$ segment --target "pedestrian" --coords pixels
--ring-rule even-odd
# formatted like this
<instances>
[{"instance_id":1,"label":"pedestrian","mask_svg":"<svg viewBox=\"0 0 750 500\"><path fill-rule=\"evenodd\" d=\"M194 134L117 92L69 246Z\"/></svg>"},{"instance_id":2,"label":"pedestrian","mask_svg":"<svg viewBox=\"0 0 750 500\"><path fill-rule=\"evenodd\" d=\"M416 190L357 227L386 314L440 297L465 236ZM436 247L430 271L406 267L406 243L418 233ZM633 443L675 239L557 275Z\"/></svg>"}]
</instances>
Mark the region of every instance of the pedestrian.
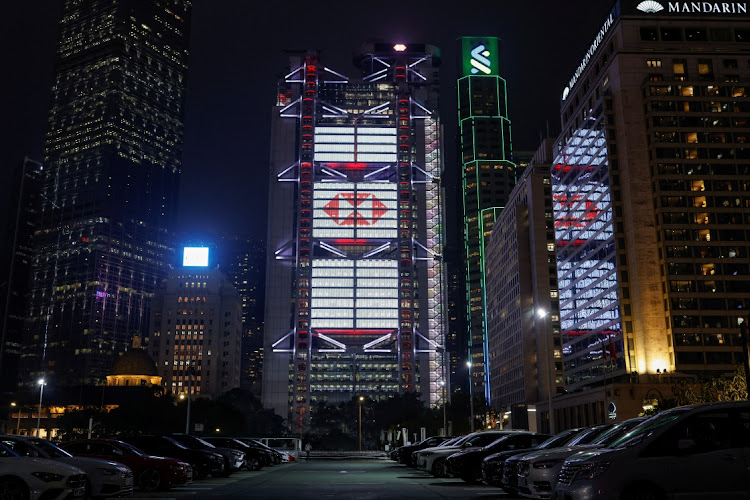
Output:
<instances>
[{"instance_id":1,"label":"pedestrian","mask_svg":"<svg viewBox=\"0 0 750 500\"><path fill-rule=\"evenodd\" d=\"M310 458L310 453L312 449L311 443L309 442L305 445L306 459L307 460L311 459Z\"/></svg>"}]
</instances>

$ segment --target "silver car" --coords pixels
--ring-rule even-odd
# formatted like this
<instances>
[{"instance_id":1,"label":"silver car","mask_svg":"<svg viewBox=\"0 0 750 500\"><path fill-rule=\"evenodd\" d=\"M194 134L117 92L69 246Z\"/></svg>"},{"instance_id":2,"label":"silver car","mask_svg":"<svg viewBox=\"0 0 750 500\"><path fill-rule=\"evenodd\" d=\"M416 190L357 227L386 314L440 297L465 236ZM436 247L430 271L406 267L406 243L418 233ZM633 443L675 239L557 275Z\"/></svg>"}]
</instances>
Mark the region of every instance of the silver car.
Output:
<instances>
[{"instance_id":1,"label":"silver car","mask_svg":"<svg viewBox=\"0 0 750 500\"><path fill-rule=\"evenodd\" d=\"M665 411L640 424L605 448L581 452L569 457L562 466L554 500L617 500L677 498L711 499L728 498L748 498L750 479L750 403L744 401L680 407Z\"/></svg>"},{"instance_id":2,"label":"silver car","mask_svg":"<svg viewBox=\"0 0 750 500\"><path fill-rule=\"evenodd\" d=\"M517 465L518 480L518 490L521 495L536 498L550 498L557 482L557 478L564 461L568 457L584 449L604 447L617 439L643 421L645 417L639 417L618 423L601 425L590 429L589 433L583 433L561 448L532 452L521 457Z\"/></svg>"},{"instance_id":3,"label":"silver car","mask_svg":"<svg viewBox=\"0 0 750 500\"><path fill-rule=\"evenodd\" d=\"M86 473L88 480L87 486L91 496L107 497L131 495L133 491L134 480L132 471L125 465L112 461L81 457L74 457L69 453L50 442L41 438L13 435L0 436L0 442L22 456L43 458L60 462L76 467Z\"/></svg>"}]
</instances>

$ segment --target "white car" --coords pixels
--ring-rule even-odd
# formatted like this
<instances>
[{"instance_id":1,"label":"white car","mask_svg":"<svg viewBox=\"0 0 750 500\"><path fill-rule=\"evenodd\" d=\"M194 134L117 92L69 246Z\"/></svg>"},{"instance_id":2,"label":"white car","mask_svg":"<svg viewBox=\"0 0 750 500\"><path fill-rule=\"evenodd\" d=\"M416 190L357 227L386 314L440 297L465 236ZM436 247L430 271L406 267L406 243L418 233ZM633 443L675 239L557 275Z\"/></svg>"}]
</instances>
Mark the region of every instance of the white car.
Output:
<instances>
[{"instance_id":1,"label":"white car","mask_svg":"<svg viewBox=\"0 0 750 500\"><path fill-rule=\"evenodd\" d=\"M22 456L48 459L71 465L82 470L86 473L89 490L89 495L103 497L132 495L134 484L133 472L126 466L117 462L99 459L82 457L74 457L69 453L50 442L41 438L13 435L0 436L0 442Z\"/></svg>"},{"instance_id":2,"label":"white car","mask_svg":"<svg viewBox=\"0 0 750 500\"><path fill-rule=\"evenodd\" d=\"M0 443L0 498L19 498L31 500L55 500L83 498L85 494L86 474L78 468L62 463L40 458L22 457Z\"/></svg>"},{"instance_id":3,"label":"white car","mask_svg":"<svg viewBox=\"0 0 750 500\"><path fill-rule=\"evenodd\" d=\"M750 425L750 402L741 401L680 407L664 411L642 423L605 448L580 452L568 458L561 469L555 494L555 500L614 500L684 498L707 499L730 498L747 498L750 482L750 470L747 465L750 458L750 441L747 436Z\"/></svg>"}]
</instances>

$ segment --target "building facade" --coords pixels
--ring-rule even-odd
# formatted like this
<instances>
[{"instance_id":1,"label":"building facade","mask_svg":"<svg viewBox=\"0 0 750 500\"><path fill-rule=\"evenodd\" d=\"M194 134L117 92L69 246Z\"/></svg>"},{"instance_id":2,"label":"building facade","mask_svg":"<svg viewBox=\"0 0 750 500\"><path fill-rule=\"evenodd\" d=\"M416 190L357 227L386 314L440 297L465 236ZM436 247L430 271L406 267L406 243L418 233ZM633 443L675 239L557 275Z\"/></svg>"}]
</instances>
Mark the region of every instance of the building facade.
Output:
<instances>
[{"instance_id":1,"label":"building facade","mask_svg":"<svg viewBox=\"0 0 750 500\"><path fill-rule=\"evenodd\" d=\"M78 385L98 382L106 375L119 354L130 346L133 335L147 331L150 303L158 283L167 275L167 265L174 257L171 233L175 219L183 137L183 124L191 5L188 0L140 2L133 0L65 1L60 28L58 56L45 148L41 217L34 238L35 255L22 358L22 383L29 383L42 375L59 383Z\"/></svg>"},{"instance_id":2,"label":"building facade","mask_svg":"<svg viewBox=\"0 0 750 500\"><path fill-rule=\"evenodd\" d=\"M206 260L185 260L183 266L170 270L169 277L163 281L153 300L150 335L148 341L148 353L156 363L158 373L166 390L176 394L194 397L205 396L213 398L240 386L241 371L242 319L242 305L241 298L231 281L217 268L208 266L208 248L204 248ZM186 256L191 252L186 248Z\"/></svg>"},{"instance_id":3,"label":"building facade","mask_svg":"<svg viewBox=\"0 0 750 500\"><path fill-rule=\"evenodd\" d=\"M13 392L18 384L24 328L24 320L28 306L29 288L30 284L28 278L34 256L34 249L31 244L32 236L37 228L40 219L39 210L42 204L41 191L44 169L41 163L25 158L22 164L15 169L8 194L10 208L5 238L6 247L2 249L2 280L4 284L0 314L2 321L0 333L0 392Z\"/></svg>"},{"instance_id":4,"label":"building facade","mask_svg":"<svg viewBox=\"0 0 750 500\"><path fill-rule=\"evenodd\" d=\"M225 238L222 242L225 256L220 266L231 280L240 295L242 303L242 321L243 327L241 368L242 372L240 387L251 391L260 398L263 367L263 328L265 264L266 247L264 240L238 236Z\"/></svg>"},{"instance_id":5,"label":"building facade","mask_svg":"<svg viewBox=\"0 0 750 500\"><path fill-rule=\"evenodd\" d=\"M443 167L438 99L440 51L431 45L365 44L353 56L361 76L354 79L327 68L315 51L291 56L289 74L280 83L272 127L263 389L263 404L289 419L290 426L299 431L308 425L311 410L320 402L339 403L360 395L376 401L397 393L416 392L430 405L440 404L447 393L445 360L446 284L443 268L443 196L439 182Z\"/></svg>"},{"instance_id":6,"label":"building facade","mask_svg":"<svg viewBox=\"0 0 750 500\"><path fill-rule=\"evenodd\" d=\"M612 9L561 96L563 132L558 142L552 172L557 248L561 324L566 388L582 393L561 402L560 417L576 426L576 416L591 413L581 410L587 390L605 385L606 403L637 408L641 404L622 400L627 391L606 389L607 384L631 384L630 398L651 383L660 395L672 376L692 375L702 377L730 372L743 360L737 320L746 317L747 292L750 288L748 173L750 169L750 150L746 144L750 128L746 113L750 111L750 67L744 51L750 36L750 19L745 2L621 2Z\"/></svg>"},{"instance_id":7,"label":"building facade","mask_svg":"<svg viewBox=\"0 0 750 500\"><path fill-rule=\"evenodd\" d=\"M553 139L546 139L519 179L495 224L486 249L487 273L487 312L491 399L492 409L504 413L515 407L535 407L539 401L547 401L564 391L560 326L550 172ZM531 412L522 420L539 419L538 428L550 433L546 412ZM524 422L511 422L514 428Z\"/></svg>"},{"instance_id":8,"label":"building facade","mask_svg":"<svg viewBox=\"0 0 750 500\"><path fill-rule=\"evenodd\" d=\"M512 159L511 130L508 109L506 82L499 74L499 39L494 37L464 37L458 39L459 54L458 111L462 181L464 257L466 277L467 339L469 360L470 390L474 397L484 396L489 402L490 397L487 364L488 352L486 314L486 270L485 247L496 217L505 205L516 182L517 171Z\"/></svg>"}]
</instances>

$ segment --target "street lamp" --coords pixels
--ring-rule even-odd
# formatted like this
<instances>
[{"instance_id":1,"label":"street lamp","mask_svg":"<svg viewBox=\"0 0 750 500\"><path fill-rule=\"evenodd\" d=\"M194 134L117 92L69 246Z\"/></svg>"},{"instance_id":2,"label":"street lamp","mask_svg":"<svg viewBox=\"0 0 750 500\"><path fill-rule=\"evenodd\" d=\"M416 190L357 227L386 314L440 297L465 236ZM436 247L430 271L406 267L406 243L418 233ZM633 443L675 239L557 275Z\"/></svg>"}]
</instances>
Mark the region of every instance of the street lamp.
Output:
<instances>
[{"instance_id":1,"label":"street lamp","mask_svg":"<svg viewBox=\"0 0 750 500\"><path fill-rule=\"evenodd\" d=\"M192 377L196 374L196 370L191 366L187 371L188 380L187 409L186 421L185 434L190 434L191 407L191 401L192 397L191 393L192 381Z\"/></svg>"},{"instance_id":2,"label":"street lamp","mask_svg":"<svg viewBox=\"0 0 750 500\"><path fill-rule=\"evenodd\" d=\"M537 309L537 315L544 323L544 341L545 359L547 375L548 408L549 430L549 434L554 434L554 423L552 403L552 395L553 391L552 382L552 374L549 351L549 343L547 331L547 322L546 318L549 313L543 309Z\"/></svg>"},{"instance_id":3,"label":"street lamp","mask_svg":"<svg viewBox=\"0 0 750 500\"><path fill-rule=\"evenodd\" d=\"M37 383L40 387L40 395L38 411L37 428L36 433L36 437L40 437L41 417L42 406L43 392L44 387L46 384L45 378L40 378Z\"/></svg>"},{"instance_id":4,"label":"street lamp","mask_svg":"<svg viewBox=\"0 0 750 500\"><path fill-rule=\"evenodd\" d=\"M474 416L473 393L472 368L472 364L471 360L467 360L466 364L469 372L469 385L470 407L470 431L474 433Z\"/></svg>"},{"instance_id":5,"label":"street lamp","mask_svg":"<svg viewBox=\"0 0 750 500\"><path fill-rule=\"evenodd\" d=\"M362 405L364 400L364 396L359 396L359 450L361 453L362 449Z\"/></svg>"}]
</instances>

